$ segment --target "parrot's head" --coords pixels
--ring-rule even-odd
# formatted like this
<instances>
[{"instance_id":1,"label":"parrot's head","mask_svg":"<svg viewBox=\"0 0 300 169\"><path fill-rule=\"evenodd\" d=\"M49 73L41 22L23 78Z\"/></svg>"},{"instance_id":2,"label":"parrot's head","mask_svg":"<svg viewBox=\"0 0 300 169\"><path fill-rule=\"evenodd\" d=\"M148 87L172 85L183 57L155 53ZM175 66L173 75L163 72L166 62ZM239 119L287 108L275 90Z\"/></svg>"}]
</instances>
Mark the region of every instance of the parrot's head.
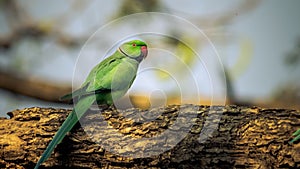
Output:
<instances>
[{"instance_id":1,"label":"parrot's head","mask_svg":"<svg viewBox=\"0 0 300 169\"><path fill-rule=\"evenodd\" d=\"M145 42L138 40L131 40L133 41L126 42L122 44L119 48L119 51L128 57L132 59L134 59L140 62L146 57L148 52L147 48L147 44Z\"/></svg>"}]
</instances>

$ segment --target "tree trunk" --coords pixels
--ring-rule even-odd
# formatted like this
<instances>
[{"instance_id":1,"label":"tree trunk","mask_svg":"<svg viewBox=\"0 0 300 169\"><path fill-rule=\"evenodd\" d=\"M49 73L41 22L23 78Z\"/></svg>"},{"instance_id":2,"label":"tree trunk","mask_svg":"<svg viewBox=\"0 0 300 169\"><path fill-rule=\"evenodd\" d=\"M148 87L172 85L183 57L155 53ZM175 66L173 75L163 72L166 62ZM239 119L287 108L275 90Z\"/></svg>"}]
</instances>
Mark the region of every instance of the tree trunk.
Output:
<instances>
[{"instance_id":1,"label":"tree trunk","mask_svg":"<svg viewBox=\"0 0 300 169\"><path fill-rule=\"evenodd\" d=\"M81 120L80 125L76 125L73 129L57 147L51 157L39 168L165 168L300 168L300 143L288 144L292 133L300 127L300 112L295 110L275 109L263 109L255 107L225 106L218 106L175 105L162 108L156 108L149 110L132 109L122 110L107 109L101 112L89 110ZM46 108L29 108L9 112L10 119L0 118L0 168L33 168L55 133L68 114L70 110Z\"/></svg>"}]
</instances>

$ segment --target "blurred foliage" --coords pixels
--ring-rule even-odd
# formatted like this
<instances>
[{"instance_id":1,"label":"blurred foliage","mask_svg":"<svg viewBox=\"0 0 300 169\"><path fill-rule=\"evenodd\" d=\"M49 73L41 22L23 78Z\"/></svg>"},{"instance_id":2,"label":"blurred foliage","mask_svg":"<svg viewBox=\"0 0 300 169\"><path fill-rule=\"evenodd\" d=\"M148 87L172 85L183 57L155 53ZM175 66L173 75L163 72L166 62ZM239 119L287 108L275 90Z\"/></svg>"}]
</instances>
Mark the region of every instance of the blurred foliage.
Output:
<instances>
[{"instance_id":1,"label":"blurred foliage","mask_svg":"<svg viewBox=\"0 0 300 169\"><path fill-rule=\"evenodd\" d=\"M172 38L167 39L168 42L167 43L172 45L175 47L174 56L179 57L179 59L182 63L179 62L175 60L174 61L171 65L170 63L170 67L169 71L171 72L175 72L180 76L185 76L185 74L181 71L179 70L184 70L185 68L185 66L191 67L194 65L195 61L198 57L193 49L195 49L196 47L196 45L198 45L194 38L186 36L187 37L181 37L181 40L176 39ZM157 76L158 74L159 79L164 80L171 78L168 74L163 71L157 71ZM193 45L195 46L187 46L183 41ZM199 45L197 48L198 49L199 49Z\"/></svg>"},{"instance_id":2,"label":"blurred foliage","mask_svg":"<svg viewBox=\"0 0 300 169\"><path fill-rule=\"evenodd\" d=\"M80 36L76 34L71 34L63 30L64 23L69 23L71 19L76 21L78 14L86 12L90 7L89 3L79 2L69 2L69 12L65 11L53 18L49 16L42 19L37 19L28 11L30 8L24 6L24 4L14 0L9 1L1 1L1 5L7 16L8 23L11 27L11 34L4 37L0 37L0 46L9 51L8 55L11 59L9 67L16 69L20 72L29 72L31 68L34 71L38 71L39 67L46 63L45 60L53 59L56 57L49 57L43 53L43 49L47 43L58 43L60 47L68 50L71 48L79 48L90 35L88 30ZM186 66L191 67L195 66L196 60L198 57L193 49L197 49L199 53L206 44L199 39L195 39L192 34L186 34L182 35L174 28L169 30L170 34L176 34L177 39L171 39L165 44L172 46L172 55L179 57L169 62L168 66L170 71L175 72L177 76L186 77L183 70ZM117 8L117 14L111 11L111 17L105 19L116 18L135 13L144 12L155 12L159 11L172 13L170 9L161 0L124 0ZM226 12L216 14L214 18L210 18L210 15L206 16L196 16L195 23L201 23L206 27L223 28L221 29L215 29L212 33L224 34L227 30L223 26L235 19L235 15L232 15L231 12L225 11ZM251 42L247 41L242 41L241 46L241 52L238 60L234 66L227 69L231 72L225 75L231 74L236 77L240 76L246 69L252 54ZM234 9L240 8L239 15L240 15L255 8L256 3L241 2ZM162 71L155 73L159 80L167 80L171 77ZM221 42L225 45L229 39L217 38L213 36L216 43ZM175 88L173 93L168 97L177 96L177 92ZM193 46L187 46L184 42L187 42ZM210 35L210 30L204 33ZM177 97L170 100L180 100ZM87 30L89 25L85 25ZM55 55L59 55L57 50ZM232 88L232 93L235 93ZM106 21L101 21L105 23Z\"/></svg>"},{"instance_id":3,"label":"blurred foliage","mask_svg":"<svg viewBox=\"0 0 300 169\"><path fill-rule=\"evenodd\" d=\"M91 34L113 18L117 18L131 14L142 12L163 12L183 16L194 24L204 29L204 33L216 44L225 49L235 40L237 54L234 54L236 59L232 65L226 64L226 58L222 58L225 64L225 73L227 84L227 92L230 99L236 100L237 93L234 83L250 68L254 53L254 42L250 39L242 35L232 36L236 32L230 34L228 26L243 15L256 9L262 0L244 1L237 2L230 8L213 13L203 14L192 14L188 11L174 10L168 6L164 1L158 0L124 0L114 5L114 10L111 10L104 18L98 17L103 14L102 8L106 8L106 6L97 7L92 15L85 14L95 5L91 2L77 1L70 1L67 10L53 16L38 19L29 12L30 8L24 6L24 2L13 0L2 0L0 3L1 14L3 14L8 26L8 33L0 35L1 68L10 71L9 69L13 69L25 74L31 71L35 73L51 61L59 57L71 56L76 58L80 47L84 44ZM196 67L196 61L198 57L193 50L196 48L201 53L208 44L200 39L195 39L193 34L182 34L175 32L176 28L169 30L170 34L176 34L177 39L170 39L161 43L171 46L174 50L172 54L178 58L170 61L168 66L171 72L176 72L178 76L184 77L184 65L191 67ZM300 37L295 46L287 55L284 59L284 62L288 67L297 68L300 62ZM173 89L173 95L168 95L167 104L176 103L180 102L176 89ZM155 74L158 80L165 81L170 80L170 76L163 71L159 71ZM67 27L73 27L83 30L81 33L76 32L72 33ZM140 104L144 107L149 107L149 102ZM101 41L105 42L110 35L106 37L102 37ZM81 20L87 20L86 22L75 24ZM137 104L142 96L135 99ZM55 1L59 7L61 1ZM193 46L187 46L184 42L187 42ZM53 72L57 67L53 65ZM76 48L76 52L70 53ZM93 22L92 26L87 24ZM31 7L37 4L30 4ZM94 18L88 16L98 16ZM42 53L46 51L50 54ZM182 63L178 63L179 59ZM47 5L42 6L47 8ZM89 17L84 18L85 15Z\"/></svg>"},{"instance_id":4,"label":"blurred foliage","mask_svg":"<svg viewBox=\"0 0 300 169\"><path fill-rule=\"evenodd\" d=\"M160 11L162 10L162 6L159 0L123 0L118 12L117 16L116 16L117 18L120 17L128 15L135 13L146 12L155 12Z\"/></svg>"},{"instance_id":5,"label":"blurred foliage","mask_svg":"<svg viewBox=\"0 0 300 169\"><path fill-rule=\"evenodd\" d=\"M298 66L299 66L300 62L300 38L298 38L293 49L288 53L284 59L285 64L290 67L295 68Z\"/></svg>"},{"instance_id":6,"label":"blurred foliage","mask_svg":"<svg viewBox=\"0 0 300 169\"><path fill-rule=\"evenodd\" d=\"M242 39L240 43L240 53L238 54L238 58L235 64L230 68L229 72L231 72L230 79L231 77L233 81L239 78L245 71L249 69L249 65L250 65L253 54L254 49L253 44L253 42L248 39Z\"/></svg>"}]
</instances>

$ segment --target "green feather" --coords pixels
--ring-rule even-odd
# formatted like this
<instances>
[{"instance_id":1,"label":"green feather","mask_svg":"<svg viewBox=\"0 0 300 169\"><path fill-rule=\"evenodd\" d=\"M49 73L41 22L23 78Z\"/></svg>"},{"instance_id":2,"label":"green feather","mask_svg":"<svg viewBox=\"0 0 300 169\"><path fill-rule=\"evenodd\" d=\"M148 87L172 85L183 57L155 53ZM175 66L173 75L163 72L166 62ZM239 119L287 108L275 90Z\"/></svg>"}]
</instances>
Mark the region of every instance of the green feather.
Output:
<instances>
[{"instance_id":1,"label":"green feather","mask_svg":"<svg viewBox=\"0 0 300 169\"><path fill-rule=\"evenodd\" d=\"M293 137L294 136L296 137L292 139L289 143L292 144L296 141L300 139L300 129L297 130L297 131L293 133Z\"/></svg>"},{"instance_id":2,"label":"green feather","mask_svg":"<svg viewBox=\"0 0 300 169\"><path fill-rule=\"evenodd\" d=\"M64 137L73 127L78 121L81 117L89 108L95 101L95 96L90 96L82 99L78 102L73 110L64 122L48 146L44 152L42 156L38 162L35 167L35 169L38 169L41 163L48 159L54 149L56 145L60 143ZM77 115L76 113L77 111Z\"/></svg>"}]
</instances>

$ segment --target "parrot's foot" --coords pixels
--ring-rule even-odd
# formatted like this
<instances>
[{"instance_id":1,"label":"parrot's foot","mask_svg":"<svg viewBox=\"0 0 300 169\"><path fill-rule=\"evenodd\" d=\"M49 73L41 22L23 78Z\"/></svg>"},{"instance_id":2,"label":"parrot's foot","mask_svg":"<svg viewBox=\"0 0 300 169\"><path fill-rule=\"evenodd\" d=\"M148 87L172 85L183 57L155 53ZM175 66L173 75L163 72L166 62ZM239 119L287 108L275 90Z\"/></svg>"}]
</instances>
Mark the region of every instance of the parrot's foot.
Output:
<instances>
[{"instance_id":1,"label":"parrot's foot","mask_svg":"<svg viewBox=\"0 0 300 169\"><path fill-rule=\"evenodd\" d=\"M108 109L113 110L117 110L117 109L114 104L113 104L109 106Z\"/></svg>"},{"instance_id":2,"label":"parrot's foot","mask_svg":"<svg viewBox=\"0 0 300 169\"><path fill-rule=\"evenodd\" d=\"M292 136L296 136L288 143L292 144L297 141L300 140L300 129L299 129L294 133L293 132Z\"/></svg>"},{"instance_id":3,"label":"parrot's foot","mask_svg":"<svg viewBox=\"0 0 300 169\"><path fill-rule=\"evenodd\" d=\"M111 107L109 105L105 104L97 105L99 104L93 104L95 105L91 105L89 109L93 111L98 111L101 110L99 111L108 109Z\"/></svg>"}]
</instances>

